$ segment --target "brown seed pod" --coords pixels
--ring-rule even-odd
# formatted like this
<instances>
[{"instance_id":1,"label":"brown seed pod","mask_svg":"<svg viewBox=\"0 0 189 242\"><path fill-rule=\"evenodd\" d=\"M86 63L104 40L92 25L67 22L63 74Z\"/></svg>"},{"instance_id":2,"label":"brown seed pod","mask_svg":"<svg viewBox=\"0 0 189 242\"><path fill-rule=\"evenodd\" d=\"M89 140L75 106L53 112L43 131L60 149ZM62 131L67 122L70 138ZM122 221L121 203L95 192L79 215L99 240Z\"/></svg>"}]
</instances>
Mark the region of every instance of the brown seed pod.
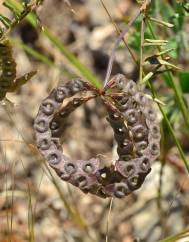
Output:
<instances>
[{"instance_id":1,"label":"brown seed pod","mask_svg":"<svg viewBox=\"0 0 189 242\"><path fill-rule=\"evenodd\" d=\"M148 99L143 93L139 91L136 85L133 81L127 81L123 74L118 74L110 80L105 88L101 90L96 89L88 83L80 79L76 79L69 82L54 89L42 103L34 123L34 127L37 146L48 162L50 166L54 169L61 179L68 182L77 187L86 193L88 192L104 198L109 197L114 197L121 198L126 196L141 186L146 176L150 172L152 162L159 156L160 148L160 131L155 112L153 108L153 101ZM102 165L99 158L92 158L88 160L73 160L65 155L59 140L63 130L63 123L70 113L87 101L95 97L100 97L104 103L108 114L108 120L113 130L115 139L118 146L117 150L119 159L109 167ZM77 94L81 94L85 91L92 91L94 95L86 97L75 97L62 107L64 100Z\"/></svg>"}]
</instances>

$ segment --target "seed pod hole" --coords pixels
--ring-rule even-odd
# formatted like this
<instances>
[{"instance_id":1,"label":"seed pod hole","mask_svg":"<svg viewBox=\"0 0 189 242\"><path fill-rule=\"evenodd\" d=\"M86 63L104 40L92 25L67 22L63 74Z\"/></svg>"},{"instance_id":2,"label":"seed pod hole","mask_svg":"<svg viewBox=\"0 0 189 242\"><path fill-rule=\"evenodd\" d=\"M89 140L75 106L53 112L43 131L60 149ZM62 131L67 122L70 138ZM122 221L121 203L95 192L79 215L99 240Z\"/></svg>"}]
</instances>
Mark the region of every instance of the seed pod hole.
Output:
<instances>
[{"instance_id":1,"label":"seed pod hole","mask_svg":"<svg viewBox=\"0 0 189 242\"><path fill-rule=\"evenodd\" d=\"M77 169L76 165L70 162L68 164L67 162L64 166L65 170L69 175L74 174L77 170Z\"/></svg>"},{"instance_id":2,"label":"seed pod hole","mask_svg":"<svg viewBox=\"0 0 189 242\"><path fill-rule=\"evenodd\" d=\"M73 101L74 106L79 106L81 104L81 100L80 99L76 99L76 97Z\"/></svg>"},{"instance_id":3,"label":"seed pod hole","mask_svg":"<svg viewBox=\"0 0 189 242\"><path fill-rule=\"evenodd\" d=\"M9 65L8 66L13 64L14 66L14 62L13 62L9 60L7 60L6 62L5 60L5 65Z\"/></svg>"},{"instance_id":4,"label":"seed pod hole","mask_svg":"<svg viewBox=\"0 0 189 242\"><path fill-rule=\"evenodd\" d=\"M101 178L106 179L107 177L107 176L106 172L104 172L100 174Z\"/></svg>"},{"instance_id":5,"label":"seed pod hole","mask_svg":"<svg viewBox=\"0 0 189 242\"><path fill-rule=\"evenodd\" d=\"M154 121L156 120L156 114L152 108L153 107L148 107L150 108L146 108L145 112L146 116L146 118L153 122Z\"/></svg>"},{"instance_id":6,"label":"seed pod hole","mask_svg":"<svg viewBox=\"0 0 189 242\"><path fill-rule=\"evenodd\" d=\"M4 71L4 75L8 77L14 76L14 73L10 71L6 71L5 73Z\"/></svg>"},{"instance_id":7,"label":"seed pod hole","mask_svg":"<svg viewBox=\"0 0 189 242\"><path fill-rule=\"evenodd\" d=\"M135 124L137 122L138 116L137 112L133 109L129 110L125 113L125 114L128 124L131 125Z\"/></svg>"},{"instance_id":8,"label":"seed pod hole","mask_svg":"<svg viewBox=\"0 0 189 242\"><path fill-rule=\"evenodd\" d=\"M117 80L116 85L121 91L124 87L124 80L121 78Z\"/></svg>"},{"instance_id":9,"label":"seed pod hole","mask_svg":"<svg viewBox=\"0 0 189 242\"><path fill-rule=\"evenodd\" d=\"M46 115L52 115L54 111L54 103L50 100L45 101L42 105L42 109L43 111Z\"/></svg>"},{"instance_id":10,"label":"seed pod hole","mask_svg":"<svg viewBox=\"0 0 189 242\"><path fill-rule=\"evenodd\" d=\"M110 114L110 118L114 119L115 120L119 119L121 116L118 112L113 112L115 113Z\"/></svg>"},{"instance_id":11,"label":"seed pod hole","mask_svg":"<svg viewBox=\"0 0 189 242\"><path fill-rule=\"evenodd\" d=\"M150 169L150 161L148 157L144 157L142 160L141 165L141 169L146 172Z\"/></svg>"},{"instance_id":12,"label":"seed pod hole","mask_svg":"<svg viewBox=\"0 0 189 242\"><path fill-rule=\"evenodd\" d=\"M135 97L135 98L139 105L145 106L147 103L147 99L145 95L146 94L144 94L140 92L138 92Z\"/></svg>"},{"instance_id":13,"label":"seed pod hole","mask_svg":"<svg viewBox=\"0 0 189 242\"><path fill-rule=\"evenodd\" d=\"M133 157L133 156L129 154L125 155L120 154L122 155L120 155L120 160L127 161L131 160Z\"/></svg>"},{"instance_id":14,"label":"seed pod hole","mask_svg":"<svg viewBox=\"0 0 189 242\"><path fill-rule=\"evenodd\" d=\"M158 143L154 142L153 141L150 145L150 148L151 154L157 156L155 155L159 155L160 148Z\"/></svg>"},{"instance_id":15,"label":"seed pod hole","mask_svg":"<svg viewBox=\"0 0 189 242\"><path fill-rule=\"evenodd\" d=\"M53 130L57 130L59 127L59 123L55 121L52 121L50 125L50 129Z\"/></svg>"},{"instance_id":16,"label":"seed pod hole","mask_svg":"<svg viewBox=\"0 0 189 242\"><path fill-rule=\"evenodd\" d=\"M119 104L124 105L128 102L129 98L127 96L123 96L119 101Z\"/></svg>"},{"instance_id":17,"label":"seed pod hole","mask_svg":"<svg viewBox=\"0 0 189 242\"><path fill-rule=\"evenodd\" d=\"M59 86L56 91L55 96L56 101L59 102L63 102L64 98L68 95L68 89L64 87L60 86Z\"/></svg>"},{"instance_id":18,"label":"seed pod hole","mask_svg":"<svg viewBox=\"0 0 189 242\"><path fill-rule=\"evenodd\" d=\"M91 174L94 170L94 166L90 163L86 163L83 168L83 169L86 173Z\"/></svg>"},{"instance_id":19,"label":"seed pod hole","mask_svg":"<svg viewBox=\"0 0 189 242\"><path fill-rule=\"evenodd\" d=\"M132 143L128 140L126 139L125 138L121 144L121 147L129 147L131 145L132 147Z\"/></svg>"},{"instance_id":20,"label":"seed pod hole","mask_svg":"<svg viewBox=\"0 0 189 242\"><path fill-rule=\"evenodd\" d=\"M49 138L44 138L40 139L38 143L38 147L42 150L48 150L50 148L51 144L51 142Z\"/></svg>"},{"instance_id":21,"label":"seed pod hole","mask_svg":"<svg viewBox=\"0 0 189 242\"><path fill-rule=\"evenodd\" d=\"M127 188L126 184L116 184L114 193L115 197L120 198L121 198L125 197L128 192L128 188Z\"/></svg>"},{"instance_id":22,"label":"seed pod hole","mask_svg":"<svg viewBox=\"0 0 189 242\"><path fill-rule=\"evenodd\" d=\"M56 164L60 163L61 159L61 153L58 152L58 151L54 151L48 155L47 159L51 166L52 165L58 165Z\"/></svg>"},{"instance_id":23,"label":"seed pod hole","mask_svg":"<svg viewBox=\"0 0 189 242\"><path fill-rule=\"evenodd\" d=\"M144 139L147 134L147 130L144 126L139 124L139 125L134 126L133 130L132 128L133 134L133 136L136 141L140 141Z\"/></svg>"},{"instance_id":24,"label":"seed pod hole","mask_svg":"<svg viewBox=\"0 0 189 242\"><path fill-rule=\"evenodd\" d=\"M129 179L129 185L133 186L133 187L137 186L138 182L138 178L140 177L137 176L135 176Z\"/></svg>"},{"instance_id":25,"label":"seed pod hole","mask_svg":"<svg viewBox=\"0 0 189 242\"><path fill-rule=\"evenodd\" d=\"M158 125L153 125L150 129L152 133L152 137L154 138L158 138L156 139L160 138L160 129Z\"/></svg>"},{"instance_id":26,"label":"seed pod hole","mask_svg":"<svg viewBox=\"0 0 189 242\"><path fill-rule=\"evenodd\" d=\"M131 80L127 83L126 88L127 91L130 95L134 95L137 91L137 87L135 82Z\"/></svg>"},{"instance_id":27,"label":"seed pod hole","mask_svg":"<svg viewBox=\"0 0 189 242\"><path fill-rule=\"evenodd\" d=\"M42 119L38 120L35 124L35 128L38 132L43 133L47 131L48 129L48 125L46 120L45 119Z\"/></svg>"},{"instance_id":28,"label":"seed pod hole","mask_svg":"<svg viewBox=\"0 0 189 242\"><path fill-rule=\"evenodd\" d=\"M132 173L133 175L135 171L135 167L133 165L129 164L127 166L127 163L124 169L124 174L128 177L132 175Z\"/></svg>"},{"instance_id":29,"label":"seed pod hole","mask_svg":"<svg viewBox=\"0 0 189 242\"><path fill-rule=\"evenodd\" d=\"M76 177L76 181L77 185L81 188L84 188L87 184L87 180L85 176L81 176L77 178Z\"/></svg>"},{"instance_id":30,"label":"seed pod hole","mask_svg":"<svg viewBox=\"0 0 189 242\"><path fill-rule=\"evenodd\" d=\"M138 155L141 155L139 156L143 155L143 154L146 149L148 145L149 144L145 141L141 141L141 142L136 143L135 147Z\"/></svg>"},{"instance_id":31,"label":"seed pod hole","mask_svg":"<svg viewBox=\"0 0 189 242\"><path fill-rule=\"evenodd\" d=\"M75 93L81 91L83 88L83 82L79 79L74 79L76 80L72 80L70 84L71 84L70 87L72 92Z\"/></svg>"},{"instance_id":32,"label":"seed pod hole","mask_svg":"<svg viewBox=\"0 0 189 242\"><path fill-rule=\"evenodd\" d=\"M120 127L115 129L117 130L115 130L118 135L123 135L126 131L126 130L124 126Z\"/></svg>"}]
</instances>

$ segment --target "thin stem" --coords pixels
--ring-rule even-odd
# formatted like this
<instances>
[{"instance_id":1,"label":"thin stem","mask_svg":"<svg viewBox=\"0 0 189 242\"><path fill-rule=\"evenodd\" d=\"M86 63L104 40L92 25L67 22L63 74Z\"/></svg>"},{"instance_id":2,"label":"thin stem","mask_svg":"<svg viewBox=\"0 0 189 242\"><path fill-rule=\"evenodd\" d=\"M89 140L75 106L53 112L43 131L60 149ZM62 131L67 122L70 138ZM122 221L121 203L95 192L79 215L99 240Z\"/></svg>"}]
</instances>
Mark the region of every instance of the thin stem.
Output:
<instances>
[{"instance_id":1,"label":"thin stem","mask_svg":"<svg viewBox=\"0 0 189 242\"><path fill-rule=\"evenodd\" d=\"M165 239L158 241L159 242L172 242L179 241L177 240L185 237L186 237L189 232L189 228L186 229L179 233L175 235L168 237Z\"/></svg>"},{"instance_id":2,"label":"thin stem","mask_svg":"<svg viewBox=\"0 0 189 242\"><path fill-rule=\"evenodd\" d=\"M110 201L108 214L106 228L106 242L108 242L109 227L110 216L111 214L113 203L113 198L111 198Z\"/></svg>"},{"instance_id":3,"label":"thin stem","mask_svg":"<svg viewBox=\"0 0 189 242\"><path fill-rule=\"evenodd\" d=\"M108 16L110 20L114 26L119 37L120 33L121 35L121 31L120 29L111 16L106 6L107 5L105 5L103 0L100 0L100 1ZM123 41L131 56L135 64L138 65L137 59L136 58L134 54L127 43L123 37Z\"/></svg>"},{"instance_id":4,"label":"thin stem","mask_svg":"<svg viewBox=\"0 0 189 242\"><path fill-rule=\"evenodd\" d=\"M188 173L189 173L189 164L187 160L186 159L185 155L179 142L176 136L172 126L171 125L167 117L167 116L162 107L159 103L157 103L160 110L162 114L168 128L177 147L179 151L180 155L183 160L183 161ZM154 98L158 98L153 86L152 83L149 83L150 88L152 92L152 94Z\"/></svg>"},{"instance_id":5,"label":"thin stem","mask_svg":"<svg viewBox=\"0 0 189 242\"><path fill-rule=\"evenodd\" d=\"M144 18L142 15L141 28L141 34L140 49L140 60L139 75L139 83L142 83L143 77L143 54L144 38L144 31L145 27L144 22Z\"/></svg>"},{"instance_id":6,"label":"thin stem","mask_svg":"<svg viewBox=\"0 0 189 242\"><path fill-rule=\"evenodd\" d=\"M107 69L106 75L104 83L104 87L105 87L110 77L112 70L113 63L115 59L115 54L116 50L118 47L120 43L124 38L124 37L127 33L132 25L135 21L140 15L141 14L141 10L138 10L137 14L131 19L126 27L121 34L120 34L115 43L110 56Z\"/></svg>"}]
</instances>

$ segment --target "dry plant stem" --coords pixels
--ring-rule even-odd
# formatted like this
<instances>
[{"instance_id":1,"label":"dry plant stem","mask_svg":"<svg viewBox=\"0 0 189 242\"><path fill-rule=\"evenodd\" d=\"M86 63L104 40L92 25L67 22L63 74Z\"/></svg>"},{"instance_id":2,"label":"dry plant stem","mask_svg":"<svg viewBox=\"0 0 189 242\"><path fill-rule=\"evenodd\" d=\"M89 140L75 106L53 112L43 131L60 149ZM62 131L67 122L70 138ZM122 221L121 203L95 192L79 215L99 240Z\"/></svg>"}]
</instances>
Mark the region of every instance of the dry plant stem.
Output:
<instances>
[{"instance_id":1,"label":"dry plant stem","mask_svg":"<svg viewBox=\"0 0 189 242\"><path fill-rule=\"evenodd\" d=\"M121 35L121 31L120 29L116 23L111 16L106 6L103 1L104 0L100 0L100 1L108 16L110 20L114 26L119 37L120 33ZM135 64L138 65L137 60L134 54L127 43L123 37L123 41L131 56Z\"/></svg>"},{"instance_id":2,"label":"dry plant stem","mask_svg":"<svg viewBox=\"0 0 189 242\"><path fill-rule=\"evenodd\" d=\"M127 33L132 25L135 21L140 15L141 14L141 10L138 10L137 14L131 19L126 27L121 34L120 34L115 43L110 56L107 69L106 75L104 83L104 87L106 86L108 81L110 78L112 70L113 63L115 59L115 53L120 43L124 38L124 37Z\"/></svg>"},{"instance_id":3,"label":"dry plant stem","mask_svg":"<svg viewBox=\"0 0 189 242\"><path fill-rule=\"evenodd\" d=\"M159 178L158 194L157 203L157 207L159 211L160 223L161 223L162 237L165 237L165 229L167 229L166 225L167 221L167 217L163 207L162 200L162 196L163 180L164 170L166 162L166 157L167 151L166 153L167 148L166 147L167 142L166 140L167 136L162 131L161 142L161 168Z\"/></svg>"},{"instance_id":4,"label":"dry plant stem","mask_svg":"<svg viewBox=\"0 0 189 242\"><path fill-rule=\"evenodd\" d=\"M164 160L162 161L161 162L161 167L159 177L159 185L158 189L157 206L159 211L159 215L161 227L162 232L161 230L162 236L160 237L164 238L167 232L167 228L166 221L167 217L163 208L162 203L162 188L163 182L162 178L163 180L163 175L165 164Z\"/></svg>"},{"instance_id":5,"label":"dry plant stem","mask_svg":"<svg viewBox=\"0 0 189 242\"><path fill-rule=\"evenodd\" d=\"M141 27L141 35L140 50L140 62L139 77L139 83L142 83L143 77L143 53L144 37L145 26L144 23L144 16L142 16Z\"/></svg>"},{"instance_id":6,"label":"dry plant stem","mask_svg":"<svg viewBox=\"0 0 189 242\"><path fill-rule=\"evenodd\" d=\"M13 231L13 222L14 206L14 200L15 184L15 171L14 173L16 163L14 160L13 163L11 171L11 185L12 183L11 187L12 185L11 200L11 226L10 224L11 230L11 234Z\"/></svg>"},{"instance_id":7,"label":"dry plant stem","mask_svg":"<svg viewBox=\"0 0 189 242\"><path fill-rule=\"evenodd\" d=\"M168 71L167 74L168 74L169 78L170 81L178 103L184 119L187 126L188 132L189 130L189 111L186 106L183 99L181 90L180 89L175 83L173 79L173 77L172 72ZM153 28L151 24L150 20L146 19L147 24L150 31L154 39L157 39L153 30ZM162 51L161 47L158 47L157 45L158 50L161 51ZM164 67L168 70L168 67L166 66Z\"/></svg>"},{"instance_id":8,"label":"dry plant stem","mask_svg":"<svg viewBox=\"0 0 189 242\"><path fill-rule=\"evenodd\" d=\"M107 218L106 231L106 242L108 242L109 238L108 240L109 232L109 225L110 217L112 209L113 203L113 198L111 198L110 201L109 205L109 209Z\"/></svg>"},{"instance_id":9,"label":"dry plant stem","mask_svg":"<svg viewBox=\"0 0 189 242\"><path fill-rule=\"evenodd\" d=\"M35 239L34 230L34 217L35 215L33 211L31 196L32 196L31 193L30 184L28 180L26 180L28 191L27 189L28 197L28 232L29 242L33 242L35 241L34 237ZM24 165L24 163L22 159L19 155L18 151L16 149L17 157L19 157L19 161L20 161L24 171L25 171L26 174L26 169Z\"/></svg>"}]
</instances>

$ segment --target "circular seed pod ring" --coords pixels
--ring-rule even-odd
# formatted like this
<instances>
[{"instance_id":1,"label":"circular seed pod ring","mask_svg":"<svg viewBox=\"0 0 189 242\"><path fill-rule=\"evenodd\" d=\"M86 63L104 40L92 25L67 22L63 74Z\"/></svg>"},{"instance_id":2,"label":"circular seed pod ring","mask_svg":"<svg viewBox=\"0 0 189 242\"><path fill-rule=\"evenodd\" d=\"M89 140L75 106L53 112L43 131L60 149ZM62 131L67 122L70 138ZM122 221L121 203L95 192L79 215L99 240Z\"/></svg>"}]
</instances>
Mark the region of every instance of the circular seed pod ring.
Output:
<instances>
[{"instance_id":1,"label":"circular seed pod ring","mask_svg":"<svg viewBox=\"0 0 189 242\"><path fill-rule=\"evenodd\" d=\"M43 100L34 122L34 127L37 146L50 165L61 179L70 183L83 191L102 197L114 197L121 198L126 196L141 186L146 176L149 172L151 168L151 163L159 156L159 149L160 133L158 124L156 118L156 114L152 107L151 102L148 102L144 94L138 90L135 82L130 81L124 85L125 79L121 74L116 76L114 88L118 89L119 101L116 103L107 90L111 89L111 84L109 89L105 88L101 90L95 88L88 83L80 79L76 79L69 82L64 85L60 85L50 93L48 97ZM87 91L91 91L94 93L93 98L100 97L103 101L109 115L108 120L113 130L115 139L118 144L118 150L119 159L109 167L102 164L98 158L92 158L88 160L73 160L64 155L60 142L60 138L63 131L62 126L67 116L77 108L91 98L89 97L74 98L65 105L61 106L65 99L72 97L76 94L81 94ZM103 179L99 179L99 174L102 174L104 171L106 175ZM141 105L146 103L145 108Z\"/></svg>"}]
</instances>

